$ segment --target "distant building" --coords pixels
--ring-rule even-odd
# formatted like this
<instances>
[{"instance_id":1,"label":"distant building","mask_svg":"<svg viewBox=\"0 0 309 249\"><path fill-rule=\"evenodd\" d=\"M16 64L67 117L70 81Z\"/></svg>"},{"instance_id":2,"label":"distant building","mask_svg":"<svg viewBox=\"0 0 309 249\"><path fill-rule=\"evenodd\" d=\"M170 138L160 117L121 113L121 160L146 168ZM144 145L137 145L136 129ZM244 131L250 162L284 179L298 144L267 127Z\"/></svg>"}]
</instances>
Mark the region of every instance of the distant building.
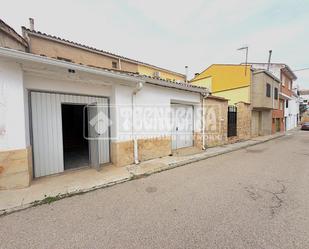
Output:
<instances>
[{"instance_id":1,"label":"distant building","mask_svg":"<svg viewBox=\"0 0 309 249\"><path fill-rule=\"evenodd\" d=\"M309 106L309 90L300 90L299 93L301 103L306 104Z\"/></svg>"},{"instance_id":2,"label":"distant building","mask_svg":"<svg viewBox=\"0 0 309 249\"><path fill-rule=\"evenodd\" d=\"M297 127L299 120L299 99L296 90L295 92L294 82L297 78L297 77L288 65L281 63L269 63L269 71L281 80L281 86L280 97L284 102L284 122L285 130L289 130ZM250 63L253 68L262 69L268 69L268 63Z\"/></svg>"},{"instance_id":3,"label":"distant building","mask_svg":"<svg viewBox=\"0 0 309 249\"><path fill-rule=\"evenodd\" d=\"M179 82L185 82L186 76L183 74L132 59L118 55L102 50L54 36L38 31L24 27L22 27L23 36L29 42L29 52L35 54L66 61L89 66L114 70L119 71L132 73L136 73L156 78L160 78L165 80Z\"/></svg>"},{"instance_id":4,"label":"distant building","mask_svg":"<svg viewBox=\"0 0 309 249\"><path fill-rule=\"evenodd\" d=\"M229 100L229 105L236 105L241 102L249 104L251 107L251 115L250 119L251 125L251 136L267 135L277 131L282 131L283 127L283 110L277 112L281 115L281 119L272 121L273 111L280 110L279 94L280 88L280 80L272 74L266 70L254 69L249 65L221 64L213 64L201 73L196 75L190 82L194 85L206 87L216 96L225 98Z\"/></svg>"}]
</instances>

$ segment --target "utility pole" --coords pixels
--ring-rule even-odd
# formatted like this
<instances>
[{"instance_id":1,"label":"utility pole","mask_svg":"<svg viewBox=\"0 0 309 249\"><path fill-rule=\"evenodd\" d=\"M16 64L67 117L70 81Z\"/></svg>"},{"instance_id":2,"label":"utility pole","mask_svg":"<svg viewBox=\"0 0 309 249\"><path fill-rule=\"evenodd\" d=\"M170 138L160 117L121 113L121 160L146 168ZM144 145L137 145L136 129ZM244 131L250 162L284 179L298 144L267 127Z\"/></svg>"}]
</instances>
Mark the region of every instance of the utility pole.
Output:
<instances>
[{"instance_id":1,"label":"utility pole","mask_svg":"<svg viewBox=\"0 0 309 249\"><path fill-rule=\"evenodd\" d=\"M246 50L245 65L245 77L247 74L247 70L248 56L248 50L249 50L248 46L243 46L245 47L242 47L236 50L238 50L238 51L242 50Z\"/></svg>"}]
</instances>

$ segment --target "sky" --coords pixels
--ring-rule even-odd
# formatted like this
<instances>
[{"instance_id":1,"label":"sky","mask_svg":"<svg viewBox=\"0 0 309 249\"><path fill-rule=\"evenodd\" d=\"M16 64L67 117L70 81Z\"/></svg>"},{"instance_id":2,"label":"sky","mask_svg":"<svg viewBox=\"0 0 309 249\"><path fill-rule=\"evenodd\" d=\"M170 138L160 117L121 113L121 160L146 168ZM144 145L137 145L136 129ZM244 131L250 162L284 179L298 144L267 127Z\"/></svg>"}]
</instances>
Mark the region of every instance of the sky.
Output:
<instances>
[{"instance_id":1,"label":"sky","mask_svg":"<svg viewBox=\"0 0 309 249\"><path fill-rule=\"evenodd\" d=\"M28 18L32 16L35 20L35 29L47 33L134 59L179 72L185 74L185 66L189 66L189 78L193 77L194 73L202 71L213 63L241 63L245 61L245 53L236 49L245 46L249 47L249 62L267 62L269 50L272 50L272 62L278 62L287 64L294 70L309 68L309 0L189 0L185 1L179 0L100 0L59 0L47 1L29 0L25 1L9 0L0 0L0 18L21 34L21 26L29 26ZM301 89L309 88L309 69L295 72L298 77L297 83Z\"/></svg>"}]
</instances>

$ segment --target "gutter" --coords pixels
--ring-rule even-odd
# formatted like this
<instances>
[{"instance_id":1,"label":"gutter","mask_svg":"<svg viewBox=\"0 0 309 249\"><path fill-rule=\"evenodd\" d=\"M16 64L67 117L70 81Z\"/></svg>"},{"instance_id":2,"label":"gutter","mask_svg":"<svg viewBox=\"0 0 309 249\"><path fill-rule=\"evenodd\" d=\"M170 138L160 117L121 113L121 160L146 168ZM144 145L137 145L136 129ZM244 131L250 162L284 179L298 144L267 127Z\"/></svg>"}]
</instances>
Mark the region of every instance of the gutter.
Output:
<instances>
[{"instance_id":1,"label":"gutter","mask_svg":"<svg viewBox=\"0 0 309 249\"><path fill-rule=\"evenodd\" d=\"M210 95L209 91L206 95L202 95L202 150L206 150L206 146L205 131L205 99Z\"/></svg>"},{"instance_id":2,"label":"gutter","mask_svg":"<svg viewBox=\"0 0 309 249\"><path fill-rule=\"evenodd\" d=\"M137 83L132 93L131 101L132 105L132 134L133 144L134 162L135 164L139 164L138 153L138 143L137 139L135 135L134 126L134 118L135 97L138 92L143 88L144 84L142 82L138 82L140 83Z\"/></svg>"}]
</instances>

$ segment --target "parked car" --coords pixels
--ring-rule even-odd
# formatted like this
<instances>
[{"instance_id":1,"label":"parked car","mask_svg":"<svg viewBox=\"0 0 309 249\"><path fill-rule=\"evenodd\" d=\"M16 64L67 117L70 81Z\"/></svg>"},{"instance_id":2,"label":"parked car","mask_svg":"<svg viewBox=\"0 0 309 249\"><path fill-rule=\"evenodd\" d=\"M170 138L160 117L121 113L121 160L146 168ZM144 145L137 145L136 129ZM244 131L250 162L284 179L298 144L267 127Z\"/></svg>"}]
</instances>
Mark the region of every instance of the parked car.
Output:
<instances>
[{"instance_id":1,"label":"parked car","mask_svg":"<svg viewBox=\"0 0 309 249\"><path fill-rule=\"evenodd\" d=\"M306 122L302 124L301 129L302 130L309 130L309 122Z\"/></svg>"}]
</instances>

